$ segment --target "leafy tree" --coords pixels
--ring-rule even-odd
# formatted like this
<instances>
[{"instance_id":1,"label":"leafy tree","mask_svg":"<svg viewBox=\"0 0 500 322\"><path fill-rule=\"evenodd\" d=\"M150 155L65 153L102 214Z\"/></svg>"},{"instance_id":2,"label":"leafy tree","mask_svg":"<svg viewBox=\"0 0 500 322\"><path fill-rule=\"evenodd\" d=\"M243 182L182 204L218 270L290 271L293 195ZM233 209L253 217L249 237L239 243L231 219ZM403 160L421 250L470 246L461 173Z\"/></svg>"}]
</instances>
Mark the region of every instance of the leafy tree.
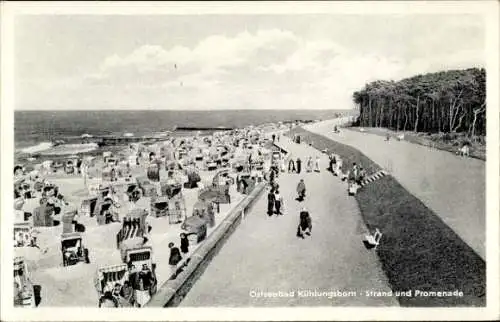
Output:
<instances>
[{"instance_id":1,"label":"leafy tree","mask_svg":"<svg viewBox=\"0 0 500 322\"><path fill-rule=\"evenodd\" d=\"M412 130L416 132L426 132L430 133L445 132L451 133L462 132L472 137L476 135L486 135L486 76L485 69L472 68L464 70L454 70L418 75L395 82L379 80L366 84L363 89L353 93L353 100L359 111L358 125L369 127L386 127L398 131Z\"/></svg>"}]
</instances>

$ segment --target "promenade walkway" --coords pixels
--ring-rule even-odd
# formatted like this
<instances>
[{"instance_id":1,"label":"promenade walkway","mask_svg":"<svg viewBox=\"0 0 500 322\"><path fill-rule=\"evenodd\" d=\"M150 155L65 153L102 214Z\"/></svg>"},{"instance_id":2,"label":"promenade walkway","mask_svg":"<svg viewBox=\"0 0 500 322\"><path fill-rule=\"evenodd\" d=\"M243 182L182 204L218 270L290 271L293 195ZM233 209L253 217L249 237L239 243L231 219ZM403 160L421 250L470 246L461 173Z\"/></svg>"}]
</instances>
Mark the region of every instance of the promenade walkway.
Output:
<instances>
[{"instance_id":1,"label":"promenade walkway","mask_svg":"<svg viewBox=\"0 0 500 322\"><path fill-rule=\"evenodd\" d=\"M307 130L327 137L338 142L349 145L359 150L372 160L388 170L407 190L422 201L425 205L431 209L471 247L484 259L486 254L485 240L486 224L486 209L485 162L477 159L459 157L451 153L403 141L399 142L395 140L387 142L380 136L343 129L340 134L332 133L334 125L338 124L339 120L329 120L306 126Z\"/></svg>"},{"instance_id":2,"label":"promenade walkway","mask_svg":"<svg viewBox=\"0 0 500 322\"><path fill-rule=\"evenodd\" d=\"M321 173L304 173L304 164L302 174L281 174L278 179L281 193L284 199L285 215L269 217L266 213L267 203L267 196L263 195L210 264L204 273L189 292L180 306L268 307L305 306L398 306L398 301L393 297L380 297L366 296L366 291L390 292L390 288L378 262L375 252L365 249L362 240L366 229L362 222L355 199L347 196L346 185L326 170L328 158L309 146L295 144L283 136L278 144L292 153L294 158L300 157L304 161L309 156L321 155ZM300 208L307 207L312 217L313 225L312 236L302 240L296 237ZM316 296L302 297L297 290L318 291L355 291L357 296L339 297ZM307 191L306 201L302 203L295 201L297 183L301 177L305 180ZM258 297L251 291L276 292L296 291L293 297Z\"/></svg>"}]
</instances>

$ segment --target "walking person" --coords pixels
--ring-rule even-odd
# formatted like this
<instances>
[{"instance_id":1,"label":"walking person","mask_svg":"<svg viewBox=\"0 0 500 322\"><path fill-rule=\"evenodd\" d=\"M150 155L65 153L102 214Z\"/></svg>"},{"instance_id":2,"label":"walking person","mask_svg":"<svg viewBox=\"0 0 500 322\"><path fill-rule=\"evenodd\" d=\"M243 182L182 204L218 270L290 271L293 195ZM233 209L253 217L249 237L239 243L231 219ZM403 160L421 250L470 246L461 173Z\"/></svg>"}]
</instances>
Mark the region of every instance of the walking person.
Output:
<instances>
[{"instance_id":1,"label":"walking person","mask_svg":"<svg viewBox=\"0 0 500 322\"><path fill-rule=\"evenodd\" d=\"M269 173L269 182L271 186L274 184L275 177L275 173L273 167L271 166Z\"/></svg>"},{"instance_id":2,"label":"walking person","mask_svg":"<svg viewBox=\"0 0 500 322\"><path fill-rule=\"evenodd\" d=\"M189 241L185 233L181 233L180 236L180 249L183 254L187 254L189 251Z\"/></svg>"},{"instance_id":3,"label":"walking person","mask_svg":"<svg viewBox=\"0 0 500 322\"><path fill-rule=\"evenodd\" d=\"M351 172L352 172L354 177L357 177L359 169L358 164L357 166L356 162L354 162L353 165Z\"/></svg>"},{"instance_id":4,"label":"walking person","mask_svg":"<svg viewBox=\"0 0 500 322\"><path fill-rule=\"evenodd\" d=\"M77 160L76 166L77 170L77 174L81 174L82 160L83 159L79 158Z\"/></svg>"},{"instance_id":5,"label":"walking person","mask_svg":"<svg viewBox=\"0 0 500 322\"><path fill-rule=\"evenodd\" d=\"M177 271L177 267L178 263L182 260L182 257L180 251L172 242L168 244L168 246L170 250L169 263L171 270L171 278L175 280L175 275Z\"/></svg>"},{"instance_id":6,"label":"walking person","mask_svg":"<svg viewBox=\"0 0 500 322\"><path fill-rule=\"evenodd\" d=\"M304 200L306 192L306 189L305 184L303 179L301 179L297 186L297 190L298 198L295 200L298 200L300 202Z\"/></svg>"},{"instance_id":7,"label":"walking person","mask_svg":"<svg viewBox=\"0 0 500 322\"><path fill-rule=\"evenodd\" d=\"M315 167L314 171L316 172L320 172L320 160L319 156L316 156L315 165Z\"/></svg>"},{"instance_id":8,"label":"walking person","mask_svg":"<svg viewBox=\"0 0 500 322\"><path fill-rule=\"evenodd\" d=\"M310 236L312 231L312 220L310 215L306 208L304 207L300 213L299 216L299 224L297 228L297 237L304 239L304 234Z\"/></svg>"},{"instance_id":9,"label":"walking person","mask_svg":"<svg viewBox=\"0 0 500 322\"><path fill-rule=\"evenodd\" d=\"M246 179L242 179L241 181L242 189L241 187L242 194L247 194L247 192L248 184Z\"/></svg>"},{"instance_id":10,"label":"walking person","mask_svg":"<svg viewBox=\"0 0 500 322\"><path fill-rule=\"evenodd\" d=\"M85 161L81 167L81 174L83 178L84 184L85 187L88 188L87 183L89 167L89 166Z\"/></svg>"},{"instance_id":11,"label":"walking person","mask_svg":"<svg viewBox=\"0 0 500 322\"><path fill-rule=\"evenodd\" d=\"M342 169L343 165L343 160L339 158L337 159L336 160L336 168L335 175L340 175L340 172L344 170Z\"/></svg>"},{"instance_id":12,"label":"walking person","mask_svg":"<svg viewBox=\"0 0 500 322\"><path fill-rule=\"evenodd\" d=\"M292 155L291 152L288 158L289 162L288 160L288 173L293 172L297 171L296 170L295 167L295 163Z\"/></svg>"},{"instance_id":13,"label":"walking person","mask_svg":"<svg viewBox=\"0 0 500 322\"><path fill-rule=\"evenodd\" d=\"M279 167L279 163L278 162L280 161L274 161L272 167L271 167L275 174L275 178L278 178L279 176L280 171Z\"/></svg>"},{"instance_id":14,"label":"walking person","mask_svg":"<svg viewBox=\"0 0 500 322\"><path fill-rule=\"evenodd\" d=\"M278 190L276 190L275 193L275 203L276 213L279 217L279 215L283 215L282 210L283 203L283 199Z\"/></svg>"},{"instance_id":15,"label":"walking person","mask_svg":"<svg viewBox=\"0 0 500 322\"><path fill-rule=\"evenodd\" d=\"M272 142L275 143L276 135L274 134L272 134Z\"/></svg>"},{"instance_id":16,"label":"walking person","mask_svg":"<svg viewBox=\"0 0 500 322\"><path fill-rule=\"evenodd\" d=\"M363 167L360 166L359 168L359 172L357 178L357 184L360 185L363 181L365 177L366 173Z\"/></svg>"},{"instance_id":17,"label":"walking person","mask_svg":"<svg viewBox=\"0 0 500 322\"><path fill-rule=\"evenodd\" d=\"M356 181L357 177L357 168L354 166L349 172L348 170L347 176L348 184L352 185L351 184Z\"/></svg>"},{"instance_id":18,"label":"walking person","mask_svg":"<svg viewBox=\"0 0 500 322\"><path fill-rule=\"evenodd\" d=\"M296 162L297 168L296 167L296 171L299 175L301 172L301 166L302 162L300 158L297 158Z\"/></svg>"},{"instance_id":19,"label":"walking person","mask_svg":"<svg viewBox=\"0 0 500 322\"><path fill-rule=\"evenodd\" d=\"M271 188L268 194L268 207L267 212L268 216L272 216L274 214L275 200L275 195L274 190L275 189Z\"/></svg>"},{"instance_id":20,"label":"walking person","mask_svg":"<svg viewBox=\"0 0 500 322\"><path fill-rule=\"evenodd\" d=\"M335 162L334 164L335 160L336 162L334 154L332 152L329 156L329 166L328 170L332 172L333 174L335 170Z\"/></svg>"},{"instance_id":21,"label":"walking person","mask_svg":"<svg viewBox=\"0 0 500 322\"><path fill-rule=\"evenodd\" d=\"M286 165L285 158L282 158L280 161L280 168L281 172L285 172L286 170Z\"/></svg>"},{"instance_id":22,"label":"walking person","mask_svg":"<svg viewBox=\"0 0 500 322\"><path fill-rule=\"evenodd\" d=\"M309 157L306 164L306 172L312 172L313 164L312 157Z\"/></svg>"}]
</instances>

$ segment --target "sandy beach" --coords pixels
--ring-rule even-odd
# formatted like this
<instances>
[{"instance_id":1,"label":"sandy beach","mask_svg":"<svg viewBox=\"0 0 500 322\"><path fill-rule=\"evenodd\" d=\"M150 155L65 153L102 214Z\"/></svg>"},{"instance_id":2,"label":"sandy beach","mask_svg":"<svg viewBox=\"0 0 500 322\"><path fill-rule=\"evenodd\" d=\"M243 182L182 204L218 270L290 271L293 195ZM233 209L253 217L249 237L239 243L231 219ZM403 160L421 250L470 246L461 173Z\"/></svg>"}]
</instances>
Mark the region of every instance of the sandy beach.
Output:
<instances>
[{"instance_id":1,"label":"sandy beach","mask_svg":"<svg viewBox=\"0 0 500 322\"><path fill-rule=\"evenodd\" d=\"M99 268L121 264L122 260L116 246L116 236L122 227L121 221L100 226L95 217L90 217L80 213L77 222L85 227L82 243L89 251L90 264L80 263L73 266L62 266L62 260L60 236L63 231L63 224L52 227L33 227L40 249L29 247L15 247L15 255L24 258L31 274L31 281L36 285L41 285L41 307L96 307L99 299L95 284L96 273ZM152 262L156 264L156 275L158 287L170 278L172 272L168 264L170 254L169 243L173 243L179 247L181 228L181 224L169 224L168 217L156 217L149 215L146 221L152 228L145 246L153 247ZM82 175L65 173L61 169L56 173L51 171L43 176L52 185L57 186L68 205L62 206L61 214L53 217L59 221L67 210L76 208L79 212L83 200L89 197L88 187L94 183L104 182L101 177L103 172L97 168L94 179L87 179L87 187ZM204 168L203 161L196 161L195 166L199 175L201 188L181 189L186 208L186 217L193 216L193 208L199 197L200 189L212 186L213 176L223 169L209 171ZM215 227L208 227L207 233L208 236L224 219L231 209L241 201L244 196L233 183L229 188L230 204L219 204L219 211L215 215ZM40 196L24 200L23 211L33 213L39 204ZM120 221L131 209L131 202L119 202L122 207L118 208L118 217ZM130 170L130 177L134 178L146 175L145 166L133 166ZM183 186L190 178L182 171L175 171L175 180ZM189 246L189 251L177 266L181 266L203 242ZM249 153L245 147L236 147L230 155L243 156ZM143 196L140 200L141 205L146 205L148 212L152 197ZM162 167L158 173L160 178L168 178L170 172ZM192 140L192 136L176 137L177 142ZM227 171L234 180L237 174L231 171L232 160ZM33 225L34 221L33 215L28 221ZM189 153L193 157L197 152L193 150ZM256 144L255 149L261 149Z\"/></svg>"}]
</instances>

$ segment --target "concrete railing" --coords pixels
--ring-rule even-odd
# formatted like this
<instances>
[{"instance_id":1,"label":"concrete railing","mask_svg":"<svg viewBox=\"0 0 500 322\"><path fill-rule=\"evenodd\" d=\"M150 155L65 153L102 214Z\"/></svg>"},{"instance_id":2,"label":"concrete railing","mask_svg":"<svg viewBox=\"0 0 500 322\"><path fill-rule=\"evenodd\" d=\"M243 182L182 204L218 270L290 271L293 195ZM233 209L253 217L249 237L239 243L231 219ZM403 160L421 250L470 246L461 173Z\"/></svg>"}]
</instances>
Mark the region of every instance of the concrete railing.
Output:
<instances>
[{"instance_id":1,"label":"concrete railing","mask_svg":"<svg viewBox=\"0 0 500 322\"><path fill-rule=\"evenodd\" d=\"M192 286L204 271L212 259L217 253L255 203L264 190L266 183L260 183L255 186L252 192L237 204L220 224L208 237L190 257L181 269L175 280L169 280L162 285L146 306L149 307L170 307L177 306L186 295Z\"/></svg>"}]
</instances>

